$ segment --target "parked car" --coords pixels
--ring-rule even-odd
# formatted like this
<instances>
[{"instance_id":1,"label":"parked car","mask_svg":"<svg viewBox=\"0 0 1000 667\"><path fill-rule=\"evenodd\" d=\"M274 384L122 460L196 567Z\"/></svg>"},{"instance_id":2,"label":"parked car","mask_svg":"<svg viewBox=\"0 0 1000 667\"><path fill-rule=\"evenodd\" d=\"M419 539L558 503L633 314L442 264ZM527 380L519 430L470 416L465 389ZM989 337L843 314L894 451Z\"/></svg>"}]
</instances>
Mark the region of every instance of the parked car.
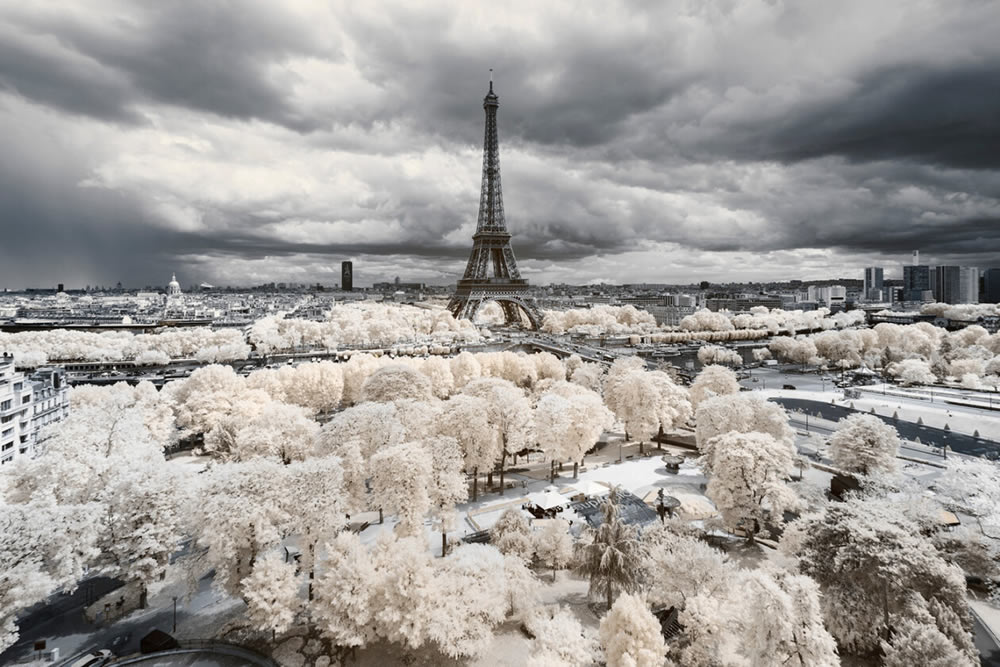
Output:
<instances>
[{"instance_id":1,"label":"parked car","mask_svg":"<svg viewBox=\"0 0 1000 667\"><path fill-rule=\"evenodd\" d=\"M784 390L796 390L796 386L789 384L784 384L783 387Z\"/></svg>"},{"instance_id":2,"label":"parked car","mask_svg":"<svg viewBox=\"0 0 1000 667\"><path fill-rule=\"evenodd\" d=\"M72 663L69 667L99 667L110 661L113 657L112 651L105 649L101 649L82 656Z\"/></svg>"}]
</instances>

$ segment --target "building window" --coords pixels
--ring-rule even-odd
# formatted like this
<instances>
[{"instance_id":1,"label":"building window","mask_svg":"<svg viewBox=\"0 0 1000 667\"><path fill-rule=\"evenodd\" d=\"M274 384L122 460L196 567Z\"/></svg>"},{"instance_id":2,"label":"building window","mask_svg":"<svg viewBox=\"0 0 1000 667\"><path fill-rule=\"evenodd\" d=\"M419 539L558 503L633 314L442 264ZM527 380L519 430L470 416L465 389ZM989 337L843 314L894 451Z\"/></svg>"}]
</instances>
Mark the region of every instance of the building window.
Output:
<instances>
[{"instance_id":1,"label":"building window","mask_svg":"<svg viewBox=\"0 0 1000 667\"><path fill-rule=\"evenodd\" d=\"M6 451L12 448L13 446L13 442L7 442L9 443L4 443L2 446L2 450L0 450L1 451Z\"/></svg>"},{"instance_id":2,"label":"building window","mask_svg":"<svg viewBox=\"0 0 1000 667\"><path fill-rule=\"evenodd\" d=\"M13 434L13 428L9 428L5 430L0 435L0 437L7 437Z\"/></svg>"},{"instance_id":3,"label":"building window","mask_svg":"<svg viewBox=\"0 0 1000 667\"><path fill-rule=\"evenodd\" d=\"M0 417L0 424L4 424L8 423L13 420L13 415L8 415L6 416Z\"/></svg>"},{"instance_id":4,"label":"building window","mask_svg":"<svg viewBox=\"0 0 1000 667\"><path fill-rule=\"evenodd\" d=\"M17 382L19 383L14 383L13 387L13 391L21 391L23 387L23 383L21 382Z\"/></svg>"},{"instance_id":5,"label":"building window","mask_svg":"<svg viewBox=\"0 0 1000 667\"><path fill-rule=\"evenodd\" d=\"M13 453L9 454L11 455L6 456L1 460L0 461L0 465L5 464L9 462L13 459Z\"/></svg>"},{"instance_id":6,"label":"building window","mask_svg":"<svg viewBox=\"0 0 1000 667\"><path fill-rule=\"evenodd\" d=\"M0 402L0 410L9 410L13 402L9 399L2 402Z\"/></svg>"},{"instance_id":7,"label":"building window","mask_svg":"<svg viewBox=\"0 0 1000 667\"><path fill-rule=\"evenodd\" d=\"M22 400L22 405L25 404L29 403L31 400L31 396L29 395L25 396L24 396Z\"/></svg>"}]
</instances>

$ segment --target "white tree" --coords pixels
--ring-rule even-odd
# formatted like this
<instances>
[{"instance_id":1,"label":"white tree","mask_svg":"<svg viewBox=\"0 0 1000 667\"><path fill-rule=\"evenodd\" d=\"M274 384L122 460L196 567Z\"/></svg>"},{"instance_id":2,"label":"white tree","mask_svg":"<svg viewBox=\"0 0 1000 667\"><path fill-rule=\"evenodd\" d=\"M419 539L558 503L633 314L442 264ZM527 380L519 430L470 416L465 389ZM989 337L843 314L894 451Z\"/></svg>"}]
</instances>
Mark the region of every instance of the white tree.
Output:
<instances>
[{"instance_id":1,"label":"white tree","mask_svg":"<svg viewBox=\"0 0 1000 667\"><path fill-rule=\"evenodd\" d=\"M308 409L273 401L264 405L257 416L250 419L232 423L235 428L226 457L241 461L257 457L271 458L286 464L304 459L314 448L320 429L319 425L310 417ZM206 437L206 445L211 440Z\"/></svg>"},{"instance_id":2,"label":"white tree","mask_svg":"<svg viewBox=\"0 0 1000 667\"><path fill-rule=\"evenodd\" d=\"M593 363L585 363L581 366L573 370L570 375L569 380L574 383L582 386L603 395L603 385L605 376L603 367L599 364Z\"/></svg>"},{"instance_id":3,"label":"white tree","mask_svg":"<svg viewBox=\"0 0 1000 667\"><path fill-rule=\"evenodd\" d=\"M646 545L644 567L648 594L651 601L664 607L683 608L688 600L701 593L721 597L727 589L731 588L731 568L726 554L694 536L677 532L670 526L657 526L644 532L643 538Z\"/></svg>"},{"instance_id":4,"label":"white tree","mask_svg":"<svg viewBox=\"0 0 1000 667\"><path fill-rule=\"evenodd\" d=\"M737 365L741 365L743 360L739 353L734 350L725 347L713 345L700 346L697 356L699 361L704 365L714 364Z\"/></svg>"},{"instance_id":5,"label":"white tree","mask_svg":"<svg viewBox=\"0 0 1000 667\"><path fill-rule=\"evenodd\" d=\"M783 512L796 506L798 497L786 481L795 459L795 450L787 442L775 440L770 434L753 432L749 433L728 432L714 438L710 446L713 451L712 476L709 481L706 494L717 506L724 521L731 529L742 528L752 543L769 514L772 522L781 523Z\"/></svg>"},{"instance_id":6,"label":"white tree","mask_svg":"<svg viewBox=\"0 0 1000 667\"><path fill-rule=\"evenodd\" d=\"M342 369L343 381L342 401L344 405L352 405L361 401L362 387L368 377L384 364L380 359L369 353L353 353L344 365Z\"/></svg>"},{"instance_id":7,"label":"white tree","mask_svg":"<svg viewBox=\"0 0 1000 667\"><path fill-rule=\"evenodd\" d=\"M361 392L363 402L385 402L403 399L411 399L421 401L428 400L432 394L431 382L427 376L405 364L397 363L381 367L369 376L363 383Z\"/></svg>"},{"instance_id":8,"label":"white tree","mask_svg":"<svg viewBox=\"0 0 1000 667\"><path fill-rule=\"evenodd\" d=\"M713 439L717 436L733 431L742 433L755 432L767 433L780 442L786 443L790 447L794 448L794 433L788 425L788 418L783 408L775 403L765 401L756 396L743 394L733 394L713 397L703 401L698 408L696 415L696 439L699 450L702 454L702 466L706 474L712 475L713 457Z\"/></svg>"},{"instance_id":9,"label":"white tree","mask_svg":"<svg viewBox=\"0 0 1000 667\"><path fill-rule=\"evenodd\" d=\"M317 413L329 413L338 407L342 399L344 383L341 365L328 361L303 364L294 367L286 366L278 370L286 400ZM251 373L250 379L257 373Z\"/></svg>"},{"instance_id":10,"label":"white tree","mask_svg":"<svg viewBox=\"0 0 1000 667\"><path fill-rule=\"evenodd\" d=\"M740 387L735 373L726 367L717 365L706 365L701 371L690 386L689 393L691 405L696 410L701 403L710 397L739 393Z\"/></svg>"},{"instance_id":11,"label":"white tree","mask_svg":"<svg viewBox=\"0 0 1000 667\"><path fill-rule=\"evenodd\" d=\"M463 351L449 360L455 389L460 390L469 382L481 376L481 366L476 356L467 351Z\"/></svg>"},{"instance_id":12,"label":"white tree","mask_svg":"<svg viewBox=\"0 0 1000 667\"><path fill-rule=\"evenodd\" d=\"M362 403L339 412L323 427L316 443L316 451L320 454L333 453L341 444L353 441L359 443L361 456L366 462L375 452L403 441L405 436L405 430L399 419L396 406L391 403Z\"/></svg>"},{"instance_id":13,"label":"white tree","mask_svg":"<svg viewBox=\"0 0 1000 667\"><path fill-rule=\"evenodd\" d=\"M594 630L584 627L576 616L565 606L548 606L534 610L525 621L525 625L534 637L533 645L527 667L589 667L599 660L601 652L597 634Z\"/></svg>"},{"instance_id":14,"label":"white tree","mask_svg":"<svg viewBox=\"0 0 1000 667\"><path fill-rule=\"evenodd\" d=\"M601 621L600 628L600 641L605 651L607 667L661 667L666 653L666 646L662 635L659 621L651 612L641 596L626 593L620 596Z\"/></svg>"},{"instance_id":15,"label":"white tree","mask_svg":"<svg viewBox=\"0 0 1000 667\"><path fill-rule=\"evenodd\" d=\"M233 404L240 401L242 392L245 388L244 380L229 366L211 365L196 369L186 380L169 383L164 389L172 399L178 425L192 433L206 433L212 429L218 421L232 410Z\"/></svg>"},{"instance_id":16,"label":"white tree","mask_svg":"<svg viewBox=\"0 0 1000 667\"><path fill-rule=\"evenodd\" d=\"M690 419L693 413L688 390L676 384L667 373L660 371L650 371L650 375L657 393L657 399L656 416L661 430L669 430L685 423Z\"/></svg>"},{"instance_id":17,"label":"white tree","mask_svg":"<svg viewBox=\"0 0 1000 667\"><path fill-rule=\"evenodd\" d=\"M295 573L295 563L285 563L277 553L272 553L257 559L253 566L250 575L243 580L241 586L243 597L247 605L247 615L251 626L260 631L271 630L273 639L275 633L284 633L293 623L296 615L302 604L299 594L300 583Z\"/></svg>"},{"instance_id":18,"label":"white tree","mask_svg":"<svg viewBox=\"0 0 1000 667\"><path fill-rule=\"evenodd\" d=\"M355 533L343 532L327 543L324 571L318 579L316 597L311 609L320 631L336 645L349 648L364 646L375 637L373 600L378 582L378 574L375 562Z\"/></svg>"},{"instance_id":19,"label":"white tree","mask_svg":"<svg viewBox=\"0 0 1000 667\"><path fill-rule=\"evenodd\" d=\"M428 634L444 654L454 658L480 656L488 649L493 638L493 629L506 618L506 608L496 603L505 597L507 591L504 558L496 548L487 545L467 544L457 548L435 568L435 588Z\"/></svg>"},{"instance_id":20,"label":"white tree","mask_svg":"<svg viewBox=\"0 0 1000 667\"><path fill-rule=\"evenodd\" d=\"M4 545L0 552L0 652L16 643L19 636L17 617L23 610L40 601L57 589L73 590L77 581L82 577L88 562L99 555L97 521L101 508L96 504L57 504L52 497L37 496L32 502L9 504L0 501L0 532L3 536Z\"/></svg>"},{"instance_id":21,"label":"white tree","mask_svg":"<svg viewBox=\"0 0 1000 667\"><path fill-rule=\"evenodd\" d=\"M440 399L444 399L451 395L455 388L455 384L453 372L449 361L440 357L428 357L419 367L419 371L427 377L431 384L431 389L434 396Z\"/></svg>"},{"instance_id":22,"label":"white tree","mask_svg":"<svg viewBox=\"0 0 1000 667\"><path fill-rule=\"evenodd\" d=\"M141 606L145 606L146 591L155 588L164 577L172 555L183 537L185 527L181 510L189 500L189 481L177 471L154 464L145 463L130 467L117 468L107 479L105 486L96 498L102 507L98 528L101 557L93 561L92 565L124 580L138 582L142 590Z\"/></svg>"},{"instance_id":23,"label":"white tree","mask_svg":"<svg viewBox=\"0 0 1000 667\"><path fill-rule=\"evenodd\" d=\"M864 475L895 472L897 468L896 461L900 443L896 429L873 415L853 414L839 421L836 431L829 440L831 458L836 466L846 472Z\"/></svg>"},{"instance_id":24,"label":"white tree","mask_svg":"<svg viewBox=\"0 0 1000 667\"><path fill-rule=\"evenodd\" d=\"M613 424L613 415L605 406L599 395L581 386L563 381L556 383L543 395L535 409L535 430L540 445L552 464L551 476L554 480L554 463L569 460L574 463L574 477L576 477L579 465L587 451L594 447L602 433Z\"/></svg>"},{"instance_id":25,"label":"white tree","mask_svg":"<svg viewBox=\"0 0 1000 667\"><path fill-rule=\"evenodd\" d=\"M605 378L603 385L603 397L607 407L621 420L621 414L625 414L628 409L627 402L633 393L627 386L630 377L633 373L645 371L645 363L638 357L628 356L630 357L620 357L613 362Z\"/></svg>"},{"instance_id":26,"label":"white tree","mask_svg":"<svg viewBox=\"0 0 1000 667\"><path fill-rule=\"evenodd\" d=\"M447 555L447 532L456 527L455 505L466 500L468 496L468 488L463 473L463 459L460 446L454 438L440 437L422 442L424 449L431 462L431 479L428 491L432 513L436 526L442 534L442 556Z\"/></svg>"},{"instance_id":27,"label":"white tree","mask_svg":"<svg viewBox=\"0 0 1000 667\"><path fill-rule=\"evenodd\" d=\"M830 504L820 512L806 515L789 525L782 537L781 548L785 553L797 557L800 571L816 580L823 589L822 606L827 627L843 649L853 653L863 654L878 648L881 641L891 641L891 630L901 619L922 617L922 609L935 617L936 626L960 652L974 656L964 576L959 568L945 562L916 526L883 499L869 499Z\"/></svg>"},{"instance_id":28,"label":"white tree","mask_svg":"<svg viewBox=\"0 0 1000 667\"><path fill-rule=\"evenodd\" d=\"M506 556L515 556L530 564L534 554L535 541L532 536L532 530L527 520L519 509L511 508L505 511L490 530L491 543Z\"/></svg>"},{"instance_id":29,"label":"white tree","mask_svg":"<svg viewBox=\"0 0 1000 667\"><path fill-rule=\"evenodd\" d=\"M537 558L543 565L553 570L553 580L555 580L555 570L567 567L573 562L575 542L569 532L569 525L567 521L562 519L551 519L543 522L541 529L534 533L534 551Z\"/></svg>"},{"instance_id":30,"label":"white tree","mask_svg":"<svg viewBox=\"0 0 1000 667\"><path fill-rule=\"evenodd\" d=\"M900 379L905 385L922 384L931 384L936 383L937 379L927 362L921 359L905 359L899 362L891 364L888 369L889 374Z\"/></svg>"},{"instance_id":31,"label":"white tree","mask_svg":"<svg viewBox=\"0 0 1000 667\"><path fill-rule=\"evenodd\" d=\"M740 571L737 589L744 597L741 606L744 622L742 651L750 660L750 664L756 667L778 664L800 667L838 667L840 662L835 641L824 626L820 605L820 594L818 584L808 577L783 571L773 567L766 567L761 569Z\"/></svg>"},{"instance_id":32,"label":"white tree","mask_svg":"<svg viewBox=\"0 0 1000 667\"><path fill-rule=\"evenodd\" d=\"M531 404L524 392L509 381L499 378L482 378L468 383L463 389L463 393L482 398L487 404L487 420L495 432L500 444L499 470L500 474L500 494L504 493L504 475L507 458L533 445L533 414Z\"/></svg>"},{"instance_id":33,"label":"white tree","mask_svg":"<svg viewBox=\"0 0 1000 667\"><path fill-rule=\"evenodd\" d=\"M475 396L457 394L444 403L439 428L440 435L454 437L462 449L465 463L465 469L473 473L473 501L478 499L478 476L480 470L491 470L494 464L499 457L501 444L495 429L491 427L488 417L490 406L486 400Z\"/></svg>"},{"instance_id":34,"label":"white tree","mask_svg":"<svg viewBox=\"0 0 1000 667\"><path fill-rule=\"evenodd\" d=\"M371 459L371 479L372 493L380 507L391 514L397 514L399 521L397 528L400 535L416 535L422 533L423 520L430 508L429 488L432 482L432 466L425 449L417 441L395 445L377 452Z\"/></svg>"},{"instance_id":35,"label":"white tree","mask_svg":"<svg viewBox=\"0 0 1000 667\"><path fill-rule=\"evenodd\" d=\"M255 459L247 462L216 465L204 473L201 488L196 492L201 501L193 508L193 525L197 530L196 537L199 544L207 548L205 560L217 572L212 583L232 595L239 595L241 582L250 572L258 556L277 546L291 523L283 502L285 469L283 465L263 459Z\"/></svg>"},{"instance_id":36,"label":"white tree","mask_svg":"<svg viewBox=\"0 0 1000 667\"><path fill-rule=\"evenodd\" d=\"M399 643L411 648L419 648L427 641L436 606L441 602L436 593L439 589L430 555L423 538L407 538L397 539L387 536L379 539L372 553L378 573L372 604L377 635L389 641Z\"/></svg>"},{"instance_id":37,"label":"white tree","mask_svg":"<svg viewBox=\"0 0 1000 667\"><path fill-rule=\"evenodd\" d=\"M606 401L609 397L609 390L613 391L613 397L608 402L615 405L615 416L623 422L626 433L631 437L640 440L640 450L643 442L651 438L658 432L659 426L657 411L659 404L658 392L651 373L643 370L635 370L626 374L614 384L609 384L605 391Z\"/></svg>"},{"instance_id":38,"label":"white tree","mask_svg":"<svg viewBox=\"0 0 1000 667\"><path fill-rule=\"evenodd\" d=\"M346 524L346 505L344 498L343 468L340 458L331 457L315 457L288 465L283 472L287 489L282 499L291 522L287 530L298 535L303 548L300 565L308 573L309 585L308 599L313 599L317 546L336 535Z\"/></svg>"},{"instance_id":39,"label":"white tree","mask_svg":"<svg viewBox=\"0 0 1000 667\"><path fill-rule=\"evenodd\" d=\"M904 617L895 619L891 640L880 643L884 656L882 664L886 667L910 667L914 665L925 667L975 667L980 664L979 660L956 647L949 637L938 629L934 618L926 611L919 609L917 618Z\"/></svg>"},{"instance_id":40,"label":"white tree","mask_svg":"<svg viewBox=\"0 0 1000 667\"><path fill-rule=\"evenodd\" d=\"M602 504L602 521L596 530L590 530L578 547L577 571L590 579L590 595L604 593L609 610L616 592L637 591L642 576L641 567L645 557L644 547L637 529L624 523L621 519L619 505L619 489L615 487Z\"/></svg>"}]
</instances>

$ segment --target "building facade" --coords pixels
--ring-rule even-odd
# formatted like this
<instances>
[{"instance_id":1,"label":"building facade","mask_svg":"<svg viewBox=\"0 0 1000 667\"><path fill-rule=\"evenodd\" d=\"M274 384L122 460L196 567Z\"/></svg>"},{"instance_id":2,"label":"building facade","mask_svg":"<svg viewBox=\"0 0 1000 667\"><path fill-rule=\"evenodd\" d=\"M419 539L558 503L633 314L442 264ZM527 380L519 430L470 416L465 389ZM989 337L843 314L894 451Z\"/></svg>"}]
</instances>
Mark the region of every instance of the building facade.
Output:
<instances>
[{"instance_id":1,"label":"building facade","mask_svg":"<svg viewBox=\"0 0 1000 667\"><path fill-rule=\"evenodd\" d=\"M883 278L884 274L882 267L867 267L864 271L864 275L863 296L866 301L881 302L884 298L883 292L884 288L884 282Z\"/></svg>"},{"instance_id":2,"label":"building facade","mask_svg":"<svg viewBox=\"0 0 1000 667\"><path fill-rule=\"evenodd\" d=\"M28 377L15 369L13 356L5 354L0 359L0 465L4 465L21 456L34 456L39 439L39 431L43 426L62 419L68 415L68 391L62 369L52 368L40 369Z\"/></svg>"},{"instance_id":3,"label":"building facade","mask_svg":"<svg viewBox=\"0 0 1000 667\"><path fill-rule=\"evenodd\" d=\"M933 289L934 298L939 302L953 304L967 304L979 302L979 271L977 267L964 267L943 265L937 266L934 272Z\"/></svg>"},{"instance_id":4,"label":"building facade","mask_svg":"<svg viewBox=\"0 0 1000 667\"><path fill-rule=\"evenodd\" d=\"M930 267L926 265L907 265L903 267L903 277L902 300L907 301L925 301L928 297L932 298L933 290L931 282L931 274Z\"/></svg>"},{"instance_id":5,"label":"building facade","mask_svg":"<svg viewBox=\"0 0 1000 667\"><path fill-rule=\"evenodd\" d=\"M351 261L342 261L341 289L343 291L353 291L353 265Z\"/></svg>"},{"instance_id":6,"label":"building facade","mask_svg":"<svg viewBox=\"0 0 1000 667\"><path fill-rule=\"evenodd\" d=\"M976 267L961 267L960 272L959 303L975 304L979 302L980 293L979 288L979 269Z\"/></svg>"},{"instance_id":7,"label":"building facade","mask_svg":"<svg viewBox=\"0 0 1000 667\"><path fill-rule=\"evenodd\" d=\"M1000 303L1000 268L989 268L984 271L983 278L983 283L984 291L982 301L988 303Z\"/></svg>"}]
</instances>

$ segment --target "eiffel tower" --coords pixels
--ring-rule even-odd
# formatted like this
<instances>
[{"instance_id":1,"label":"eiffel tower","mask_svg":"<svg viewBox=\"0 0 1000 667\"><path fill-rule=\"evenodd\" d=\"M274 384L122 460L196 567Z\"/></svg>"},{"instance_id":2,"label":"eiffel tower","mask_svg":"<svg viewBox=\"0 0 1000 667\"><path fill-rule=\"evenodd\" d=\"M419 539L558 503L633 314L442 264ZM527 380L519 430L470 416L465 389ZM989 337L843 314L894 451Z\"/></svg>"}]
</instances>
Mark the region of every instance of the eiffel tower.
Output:
<instances>
[{"instance_id":1,"label":"eiffel tower","mask_svg":"<svg viewBox=\"0 0 1000 667\"><path fill-rule=\"evenodd\" d=\"M495 301L500 304L507 324L521 324L521 310L535 330L541 327L542 317L533 297L528 293L528 281L520 277L513 251L510 244L511 234L507 231L502 199L496 114L499 104L497 96L494 92L491 69L490 89L483 103L486 117L480 205L476 232L473 236L474 244L463 278L458 281L456 290L447 307L456 318L473 319L480 306L486 301Z\"/></svg>"}]
</instances>

